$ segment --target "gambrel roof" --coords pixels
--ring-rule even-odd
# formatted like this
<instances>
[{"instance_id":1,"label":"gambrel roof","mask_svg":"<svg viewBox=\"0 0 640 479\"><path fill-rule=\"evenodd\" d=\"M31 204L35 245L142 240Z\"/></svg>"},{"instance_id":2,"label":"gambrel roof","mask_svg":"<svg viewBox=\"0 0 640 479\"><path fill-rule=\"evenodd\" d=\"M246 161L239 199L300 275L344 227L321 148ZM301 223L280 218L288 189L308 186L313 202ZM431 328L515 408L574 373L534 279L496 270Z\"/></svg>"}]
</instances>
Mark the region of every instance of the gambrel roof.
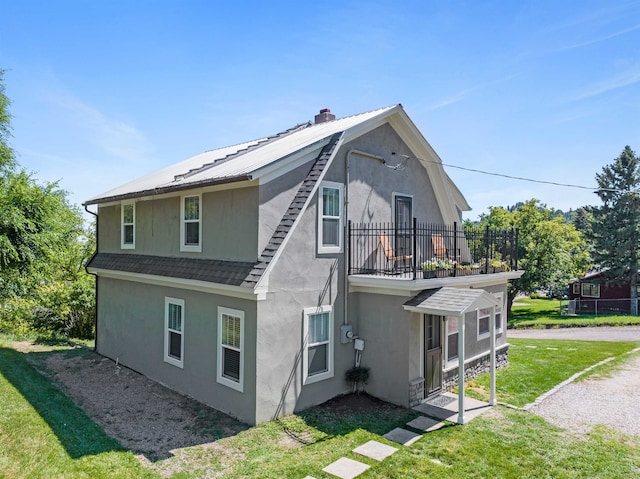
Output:
<instances>
[{"instance_id":1,"label":"gambrel roof","mask_svg":"<svg viewBox=\"0 0 640 479\"><path fill-rule=\"evenodd\" d=\"M224 184L239 185L261 185L286 174L295 168L314 160L310 170L267 245L254 264L230 265L233 278L191 277L188 269L193 268L194 275L208 265L196 263L202 259L193 259L183 274L184 279L259 289L278 257L327 170L342 145L383 125L389 124L409 148L417 161L426 169L445 224L459 221L458 210L470 210L469 205L443 169L441 160L405 112L402 105L398 104L343 118L319 123L303 123L272 136L206 152L117 187L86 201L85 205L114 203L124 200L167 194L172 195L187 190ZM106 271L127 271L166 277L173 277L167 262L155 257L137 257L142 255L126 255L131 264L124 268L121 261L98 252L89 262L88 267Z\"/></svg>"}]
</instances>

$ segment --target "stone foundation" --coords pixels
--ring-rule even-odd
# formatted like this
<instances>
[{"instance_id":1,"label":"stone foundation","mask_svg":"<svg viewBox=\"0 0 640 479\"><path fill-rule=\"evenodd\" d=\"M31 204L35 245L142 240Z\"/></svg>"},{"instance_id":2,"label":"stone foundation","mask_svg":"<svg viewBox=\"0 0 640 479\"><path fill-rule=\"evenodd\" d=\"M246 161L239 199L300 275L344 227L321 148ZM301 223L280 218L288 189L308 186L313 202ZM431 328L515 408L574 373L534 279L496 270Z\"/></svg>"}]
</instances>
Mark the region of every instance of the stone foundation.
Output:
<instances>
[{"instance_id":1,"label":"stone foundation","mask_svg":"<svg viewBox=\"0 0 640 479\"><path fill-rule=\"evenodd\" d=\"M466 364L465 365L465 381L467 381L489 371L490 367L490 355L488 352L487 354L472 361ZM443 391L449 391L458 386L458 368L456 368L443 372ZM508 345L507 345L499 351L496 351L496 368L498 369L507 366L509 362L508 357Z\"/></svg>"}]
</instances>

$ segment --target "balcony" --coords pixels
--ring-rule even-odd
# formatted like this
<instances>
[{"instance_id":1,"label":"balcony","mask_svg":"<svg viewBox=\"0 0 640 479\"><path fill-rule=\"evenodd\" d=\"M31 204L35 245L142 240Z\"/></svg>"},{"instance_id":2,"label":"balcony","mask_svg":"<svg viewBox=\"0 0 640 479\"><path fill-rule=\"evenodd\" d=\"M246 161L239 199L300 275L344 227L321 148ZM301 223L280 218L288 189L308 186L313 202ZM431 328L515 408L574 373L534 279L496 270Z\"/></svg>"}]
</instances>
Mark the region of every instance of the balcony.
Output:
<instances>
[{"instance_id":1,"label":"balcony","mask_svg":"<svg viewBox=\"0 0 640 479\"><path fill-rule=\"evenodd\" d=\"M444 225L420 223L414 217L413 224L375 223L348 223L348 266L350 275L392 276L413 279L426 279L497 273L518 270L518 231L514 229L506 230L472 227L462 227L458 224Z\"/></svg>"}]
</instances>

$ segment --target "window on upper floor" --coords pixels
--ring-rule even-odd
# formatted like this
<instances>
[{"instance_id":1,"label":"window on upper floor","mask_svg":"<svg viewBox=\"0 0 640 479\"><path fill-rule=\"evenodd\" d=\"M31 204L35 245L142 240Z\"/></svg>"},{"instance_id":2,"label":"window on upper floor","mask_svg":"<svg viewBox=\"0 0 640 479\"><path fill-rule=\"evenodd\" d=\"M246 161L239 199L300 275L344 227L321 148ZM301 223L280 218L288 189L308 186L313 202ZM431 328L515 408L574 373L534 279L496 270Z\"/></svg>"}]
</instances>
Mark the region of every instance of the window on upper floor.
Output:
<instances>
[{"instance_id":1,"label":"window on upper floor","mask_svg":"<svg viewBox=\"0 0 640 479\"><path fill-rule=\"evenodd\" d=\"M121 249L135 249L135 203L131 202L129 203L123 203L121 207Z\"/></svg>"},{"instance_id":2,"label":"window on upper floor","mask_svg":"<svg viewBox=\"0 0 640 479\"><path fill-rule=\"evenodd\" d=\"M580 283L574 283L573 286L573 294L580 294Z\"/></svg>"},{"instance_id":3,"label":"window on upper floor","mask_svg":"<svg viewBox=\"0 0 640 479\"><path fill-rule=\"evenodd\" d=\"M164 351L164 360L168 363L181 368L183 367L184 347L184 300L167 297L165 299L165 318Z\"/></svg>"},{"instance_id":4,"label":"window on upper floor","mask_svg":"<svg viewBox=\"0 0 640 479\"><path fill-rule=\"evenodd\" d=\"M319 306L321 307L304 308L304 314L303 335L304 339L303 372L304 377L303 384L309 384L333 377L333 311L331 306Z\"/></svg>"},{"instance_id":5,"label":"window on upper floor","mask_svg":"<svg viewBox=\"0 0 640 479\"><path fill-rule=\"evenodd\" d=\"M318 253L340 253L342 250L343 234L343 184L326 181L321 184L319 191L318 214Z\"/></svg>"},{"instance_id":6,"label":"window on upper floor","mask_svg":"<svg viewBox=\"0 0 640 479\"><path fill-rule=\"evenodd\" d=\"M181 200L181 243L180 247L181 251L194 252L201 252L202 248L202 233L201 210L201 195L195 195L191 196L184 196Z\"/></svg>"},{"instance_id":7,"label":"window on upper floor","mask_svg":"<svg viewBox=\"0 0 640 479\"><path fill-rule=\"evenodd\" d=\"M244 312L223 307L218 307L218 334L217 357L217 382L227 386L240 392L243 392L244 352L243 348L244 326Z\"/></svg>"}]
</instances>

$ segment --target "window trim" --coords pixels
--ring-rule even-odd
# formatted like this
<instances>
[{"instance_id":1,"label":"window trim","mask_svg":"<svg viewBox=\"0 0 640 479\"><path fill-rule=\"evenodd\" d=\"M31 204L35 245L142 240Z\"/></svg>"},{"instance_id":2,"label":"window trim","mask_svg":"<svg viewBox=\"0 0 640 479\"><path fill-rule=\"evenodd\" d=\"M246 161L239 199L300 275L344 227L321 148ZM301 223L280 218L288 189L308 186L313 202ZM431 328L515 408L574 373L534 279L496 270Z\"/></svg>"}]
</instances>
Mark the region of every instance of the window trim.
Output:
<instances>
[{"instance_id":1,"label":"window trim","mask_svg":"<svg viewBox=\"0 0 640 479\"><path fill-rule=\"evenodd\" d=\"M202 194L197 194L195 195L187 195L181 196L180 208L180 251L185 252L202 252L202 246ZM188 198L193 198L198 197L199 210L198 208L199 215L197 220L185 220L185 200ZM194 223L198 222L198 237L199 241L197 245L189 245L185 244L186 239L185 230L185 225L188 223Z\"/></svg>"},{"instance_id":2,"label":"window trim","mask_svg":"<svg viewBox=\"0 0 640 479\"><path fill-rule=\"evenodd\" d=\"M218 307L217 348L217 352L216 381L221 384L242 393L244 388L244 365L245 347L244 343L245 335L245 315L244 311L220 306ZM238 382L223 375L223 348L237 349L222 343L223 315L240 318L240 344L239 375Z\"/></svg>"},{"instance_id":3,"label":"window trim","mask_svg":"<svg viewBox=\"0 0 640 479\"><path fill-rule=\"evenodd\" d=\"M129 201L121 203L121 224L121 249L135 249L135 244L136 234L135 230L136 216L136 205L134 201ZM125 223L124 216L125 206L131 206L133 214L133 219L132 223ZM132 243L125 243L125 226L128 226L131 225L133 230L133 239Z\"/></svg>"},{"instance_id":4,"label":"window trim","mask_svg":"<svg viewBox=\"0 0 640 479\"><path fill-rule=\"evenodd\" d=\"M491 327L490 323L491 319L491 308L482 308L477 310L476 309L477 339L479 340L484 339L490 337L490 333ZM480 320L488 317L487 322L487 331L480 331ZM489 310L488 314L481 314L481 310Z\"/></svg>"},{"instance_id":5,"label":"window trim","mask_svg":"<svg viewBox=\"0 0 640 479\"><path fill-rule=\"evenodd\" d=\"M165 297L164 328L164 362L168 363L180 368L183 368L184 360L184 342L185 320L185 300L169 297ZM171 304L180 306L181 331L179 332L181 337L181 357L179 360L169 355L169 305Z\"/></svg>"},{"instance_id":6,"label":"window trim","mask_svg":"<svg viewBox=\"0 0 640 479\"><path fill-rule=\"evenodd\" d=\"M574 283L573 284L573 294L581 295L581 284L578 282Z\"/></svg>"},{"instance_id":7,"label":"window trim","mask_svg":"<svg viewBox=\"0 0 640 479\"><path fill-rule=\"evenodd\" d=\"M318 231L317 242L318 254L342 253L343 249L344 235L344 185L340 183L328 181L322 181L318 190ZM338 219L338 246L324 246L322 242L323 240L323 220L325 216L323 213L323 192L324 188L337 189L339 193L339 214L337 217L333 216L326 216L326 218L334 219Z\"/></svg>"},{"instance_id":8,"label":"window trim","mask_svg":"<svg viewBox=\"0 0 640 479\"><path fill-rule=\"evenodd\" d=\"M505 304L505 295L503 291L492 294L499 300L501 304L499 313L495 309L494 314L497 318L497 315L500 314L500 326L499 328L496 322L495 331L496 336L497 336L503 333L504 325L504 319L505 321L504 313L506 309Z\"/></svg>"},{"instance_id":9,"label":"window trim","mask_svg":"<svg viewBox=\"0 0 640 479\"><path fill-rule=\"evenodd\" d=\"M305 308L303 310L303 359L302 363L303 371L303 385L311 384L334 377L334 346L335 338L333 337L334 331L333 321L334 322L333 308L330 304L324 306L320 306ZM327 352L327 371L312 375L307 374L309 366L308 359L309 338L309 320L312 315L328 313L328 340L326 344L328 345Z\"/></svg>"},{"instance_id":10,"label":"window trim","mask_svg":"<svg viewBox=\"0 0 640 479\"><path fill-rule=\"evenodd\" d=\"M458 345L458 339L460 332L460 322L465 320L465 317L453 316L444 316L445 338L445 347L443 363L446 367L450 367L451 365L458 364L459 354L453 358L449 359L449 336L456 335L456 340L455 344ZM455 333L449 333L449 327L448 329L449 321L453 319L458 320L458 325L457 329Z\"/></svg>"},{"instance_id":11,"label":"window trim","mask_svg":"<svg viewBox=\"0 0 640 479\"><path fill-rule=\"evenodd\" d=\"M600 285L599 283L585 282L581 284L581 296L583 297L596 298L600 298L601 290ZM595 287L597 290L595 294L591 293L589 294L585 293L585 286L589 286L590 288L588 289Z\"/></svg>"}]
</instances>

